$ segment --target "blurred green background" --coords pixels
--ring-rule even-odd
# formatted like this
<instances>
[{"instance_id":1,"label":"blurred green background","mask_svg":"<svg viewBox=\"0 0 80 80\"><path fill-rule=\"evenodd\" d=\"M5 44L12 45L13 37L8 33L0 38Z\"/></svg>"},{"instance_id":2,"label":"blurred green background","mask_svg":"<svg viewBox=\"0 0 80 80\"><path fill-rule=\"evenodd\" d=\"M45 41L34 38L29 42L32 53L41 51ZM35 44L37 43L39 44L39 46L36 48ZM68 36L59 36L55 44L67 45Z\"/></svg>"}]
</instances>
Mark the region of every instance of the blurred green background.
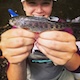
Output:
<instances>
[{"instance_id":1,"label":"blurred green background","mask_svg":"<svg viewBox=\"0 0 80 80\"><path fill-rule=\"evenodd\" d=\"M58 16L60 18L65 19L65 20L69 18L69 19L73 19L79 16L80 16L80 0L59 0L56 2L54 2L53 10L52 15L54 16ZM22 9L22 6L20 0L0 0L0 26L6 25L7 24L10 17L9 13L8 12L9 7L10 8L17 12L19 15L24 15L24 13Z\"/></svg>"}]
</instances>

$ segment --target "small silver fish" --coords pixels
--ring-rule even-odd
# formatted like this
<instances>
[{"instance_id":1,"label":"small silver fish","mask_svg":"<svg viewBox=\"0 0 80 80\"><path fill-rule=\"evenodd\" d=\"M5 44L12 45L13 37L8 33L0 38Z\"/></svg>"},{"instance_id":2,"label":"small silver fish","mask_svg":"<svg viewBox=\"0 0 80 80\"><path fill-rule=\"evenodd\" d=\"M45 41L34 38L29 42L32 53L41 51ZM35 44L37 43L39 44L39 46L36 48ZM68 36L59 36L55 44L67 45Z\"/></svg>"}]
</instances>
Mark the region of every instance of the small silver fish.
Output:
<instances>
[{"instance_id":1,"label":"small silver fish","mask_svg":"<svg viewBox=\"0 0 80 80\"><path fill-rule=\"evenodd\" d=\"M58 30L62 29L63 25L61 24L62 25L58 24L56 23L58 22L53 22L46 18L42 17L38 17L26 16L17 16L19 17L15 17L9 20L9 24L12 26L19 28L29 29L30 30L34 32L42 32L48 30Z\"/></svg>"}]
</instances>

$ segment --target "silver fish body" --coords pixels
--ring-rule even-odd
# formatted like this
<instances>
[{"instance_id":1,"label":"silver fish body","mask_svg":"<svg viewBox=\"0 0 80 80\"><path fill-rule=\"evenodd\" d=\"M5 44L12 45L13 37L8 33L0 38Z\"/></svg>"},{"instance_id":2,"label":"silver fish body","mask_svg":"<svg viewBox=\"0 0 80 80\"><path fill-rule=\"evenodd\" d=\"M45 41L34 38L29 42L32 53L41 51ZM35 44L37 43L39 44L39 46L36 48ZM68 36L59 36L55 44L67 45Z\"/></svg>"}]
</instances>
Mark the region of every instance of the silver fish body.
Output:
<instances>
[{"instance_id":1,"label":"silver fish body","mask_svg":"<svg viewBox=\"0 0 80 80\"><path fill-rule=\"evenodd\" d=\"M59 30L64 29L65 25L63 24L58 23L53 21L51 21L48 19L43 17L39 17L25 16L19 16L14 18L13 18L9 20L9 24L18 28L21 28L28 29L34 32L42 32L48 30Z\"/></svg>"}]
</instances>

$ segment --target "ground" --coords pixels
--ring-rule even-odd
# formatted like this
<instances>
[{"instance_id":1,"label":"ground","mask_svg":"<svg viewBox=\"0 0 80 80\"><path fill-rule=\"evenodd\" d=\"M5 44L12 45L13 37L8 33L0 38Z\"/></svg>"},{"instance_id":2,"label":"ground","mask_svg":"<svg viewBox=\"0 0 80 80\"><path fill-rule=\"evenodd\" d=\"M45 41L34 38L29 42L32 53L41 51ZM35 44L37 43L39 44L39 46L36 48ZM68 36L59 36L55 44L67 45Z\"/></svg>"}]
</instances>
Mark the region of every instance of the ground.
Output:
<instances>
[{"instance_id":1,"label":"ground","mask_svg":"<svg viewBox=\"0 0 80 80\"><path fill-rule=\"evenodd\" d=\"M0 80L8 80L6 75L7 65L7 60L4 58L0 58Z\"/></svg>"}]
</instances>

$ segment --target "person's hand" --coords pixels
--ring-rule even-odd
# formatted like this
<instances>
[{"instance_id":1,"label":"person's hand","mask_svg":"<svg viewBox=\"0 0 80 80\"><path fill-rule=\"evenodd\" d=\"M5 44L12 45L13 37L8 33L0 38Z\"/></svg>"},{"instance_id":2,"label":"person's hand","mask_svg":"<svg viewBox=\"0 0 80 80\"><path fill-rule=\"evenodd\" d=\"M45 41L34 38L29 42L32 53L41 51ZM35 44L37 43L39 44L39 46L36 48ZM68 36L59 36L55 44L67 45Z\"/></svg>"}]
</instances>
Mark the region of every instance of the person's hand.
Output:
<instances>
[{"instance_id":1,"label":"person's hand","mask_svg":"<svg viewBox=\"0 0 80 80\"><path fill-rule=\"evenodd\" d=\"M76 44L76 40L74 36L66 32L56 31L45 31L47 32L42 32L39 36L39 38L37 40L37 46L42 53L43 51L43 55L44 54L56 64L59 65L65 65L72 57L75 52L76 54L77 49Z\"/></svg>"},{"instance_id":2,"label":"person's hand","mask_svg":"<svg viewBox=\"0 0 80 80\"><path fill-rule=\"evenodd\" d=\"M27 30L23 29L11 29L7 31L2 34L1 37L0 47L2 51L3 56L10 62L8 63L17 63L21 62L27 58L32 48L35 41L35 34Z\"/></svg>"}]
</instances>

